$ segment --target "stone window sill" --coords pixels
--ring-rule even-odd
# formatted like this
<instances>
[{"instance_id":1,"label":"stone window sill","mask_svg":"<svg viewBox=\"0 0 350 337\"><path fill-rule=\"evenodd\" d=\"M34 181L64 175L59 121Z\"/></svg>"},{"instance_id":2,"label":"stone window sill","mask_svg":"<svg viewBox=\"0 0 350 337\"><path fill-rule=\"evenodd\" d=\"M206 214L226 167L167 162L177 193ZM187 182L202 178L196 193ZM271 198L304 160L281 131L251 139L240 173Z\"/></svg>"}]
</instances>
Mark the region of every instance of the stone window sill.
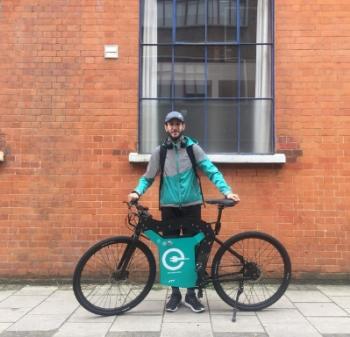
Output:
<instances>
[{"instance_id":1,"label":"stone window sill","mask_svg":"<svg viewBox=\"0 0 350 337\"><path fill-rule=\"evenodd\" d=\"M277 154L265 155L242 155L220 154L209 154L208 156L211 161L215 163L234 164L282 164L286 163L286 158L285 154L281 153L275 153ZM149 161L151 155L149 154L129 153L129 162L134 163L145 163Z\"/></svg>"}]
</instances>

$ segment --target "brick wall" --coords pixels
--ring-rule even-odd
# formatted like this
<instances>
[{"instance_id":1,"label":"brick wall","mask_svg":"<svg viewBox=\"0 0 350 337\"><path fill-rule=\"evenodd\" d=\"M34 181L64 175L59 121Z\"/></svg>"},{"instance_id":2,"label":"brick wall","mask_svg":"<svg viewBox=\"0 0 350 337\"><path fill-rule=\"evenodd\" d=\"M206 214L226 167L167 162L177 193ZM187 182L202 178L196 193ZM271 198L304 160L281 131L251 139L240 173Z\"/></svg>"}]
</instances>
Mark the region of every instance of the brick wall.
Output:
<instances>
[{"instance_id":1,"label":"brick wall","mask_svg":"<svg viewBox=\"0 0 350 337\"><path fill-rule=\"evenodd\" d=\"M5 154L5 161L0 166L0 277L69 277L78 258L87 247L100 238L125 232L124 222L125 208L122 202L146 167L128 163L128 153L137 150L138 46L138 1L104 0L1 0L0 6L0 148ZM299 277L348 277L350 273L350 180L350 95L350 41L350 3L346 1L316 0L311 2L299 0L291 1L276 0L276 134L278 151L287 154L288 163L282 166L260 165L219 165L229 182L241 196L242 202L238 207L225 211L223 237L241 230L257 229L276 235L287 247L291 255L295 274ZM119 44L120 56L118 60L106 60L103 56L103 45ZM143 199L157 217L157 188L155 184ZM206 197L218 197L216 189L203 180ZM203 213L208 220L215 212L208 206Z\"/></svg>"}]
</instances>

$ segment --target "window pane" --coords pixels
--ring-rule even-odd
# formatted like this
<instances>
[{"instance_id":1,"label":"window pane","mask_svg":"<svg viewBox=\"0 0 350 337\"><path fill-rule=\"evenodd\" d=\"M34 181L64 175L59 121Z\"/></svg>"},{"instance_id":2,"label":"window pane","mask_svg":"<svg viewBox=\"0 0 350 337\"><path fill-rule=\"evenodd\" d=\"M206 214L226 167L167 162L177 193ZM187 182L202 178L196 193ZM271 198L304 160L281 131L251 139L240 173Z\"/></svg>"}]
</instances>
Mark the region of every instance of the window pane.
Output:
<instances>
[{"instance_id":1,"label":"window pane","mask_svg":"<svg viewBox=\"0 0 350 337\"><path fill-rule=\"evenodd\" d=\"M203 42L205 39L205 0L176 0L176 41L197 42Z\"/></svg>"},{"instance_id":2,"label":"window pane","mask_svg":"<svg viewBox=\"0 0 350 337\"><path fill-rule=\"evenodd\" d=\"M141 103L141 113L140 120L141 126L140 153L151 153L154 149L157 146L165 139L164 124L164 120L165 116L168 112L172 110L172 106L171 101L167 100L143 100Z\"/></svg>"},{"instance_id":3,"label":"window pane","mask_svg":"<svg viewBox=\"0 0 350 337\"><path fill-rule=\"evenodd\" d=\"M173 7L172 0L158 0L157 3L157 11L158 31L158 35L157 37L158 43L167 43L172 41L172 21Z\"/></svg>"},{"instance_id":4,"label":"window pane","mask_svg":"<svg viewBox=\"0 0 350 337\"><path fill-rule=\"evenodd\" d=\"M272 98L272 90L271 86L272 80L272 69L271 50L271 46L265 45L257 45L255 46L241 46L241 52L240 56L241 60L240 65L240 96L243 97Z\"/></svg>"},{"instance_id":5,"label":"window pane","mask_svg":"<svg viewBox=\"0 0 350 337\"><path fill-rule=\"evenodd\" d=\"M212 41L223 42L229 41L231 42L236 40L236 0L208 0L208 41Z\"/></svg>"},{"instance_id":6,"label":"window pane","mask_svg":"<svg viewBox=\"0 0 350 337\"><path fill-rule=\"evenodd\" d=\"M231 46L208 46L208 82L210 90L208 88L208 97L238 97L238 64L237 47Z\"/></svg>"},{"instance_id":7,"label":"window pane","mask_svg":"<svg viewBox=\"0 0 350 337\"><path fill-rule=\"evenodd\" d=\"M172 48L168 46L158 46L158 67L157 71L158 85L157 84L158 90L158 97L171 97L172 95L171 85L172 77Z\"/></svg>"},{"instance_id":8,"label":"window pane","mask_svg":"<svg viewBox=\"0 0 350 337\"><path fill-rule=\"evenodd\" d=\"M143 11L144 10L143 14L142 39L143 43L147 44L168 43L172 41L172 0L144 0L143 7L144 5Z\"/></svg>"},{"instance_id":9,"label":"window pane","mask_svg":"<svg viewBox=\"0 0 350 337\"><path fill-rule=\"evenodd\" d=\"M186 129L185 134L199 141L200 145L204 143L204 136L205 114L204 101L200 100L201 101L185 100L176 100L175 102L174 109L182 113L184 116L186 124Z\"/></svg>"},{"instance_id":10,"label":"window pane","mask_svg":"<svg viewBox=\"0 0 350 337\"><path fill-rule=\"evenodd\" d=\"M272 114L272 101L268 100L250 100L240 102L240 152L263 154L273 153L273 143Z\"/></svg>"},{"instance_id":11,"label":"window pane","mask_svg":"<svg viewBox=\"0 0 350 337\"><path fill-rule=\"evenodd\" d=\"M142 94L143 99L144 98L171 97L171 88L172 66L171 62L172 58L171 47L163 46L144 46L143 51Z\"/></svg>"},{"instance_id":12,"label":"window pane","mask_svg":"<svg viewBox=\"0 0 350 337\"><path fill-rule=\"evenodd\" d=\"M246 43L271 43L272 41L271 0L240 0L241 20L240 32L240 36L241 42Z\"/></svg>"},{"instance_id":13,"label":"window pane","mask_svg":"<svg viewBox=\"0 0 350 337\"><path fill-rule=\"evenodd\" d=\"M208 140L206 150L210 153L230 153L237 152L237 123L238 103L233 101L224 101L217 100L213 101L208 101L208 118L207 122L208 128L207 132L208 134Z\"/></svg>"},{"instance_id":14,"label":"window pane","mask_svg":"<svg viewBox=\"0 0 350 337\"><path fill-rule=\"evenodd\" d=\"M175 48L175 63L174 67L175 75L174 73L175 97L204 97L206 92L205 83L205 74L204 51L204 47L198 46L179 46Z\"/></svg>"}]
</instances>

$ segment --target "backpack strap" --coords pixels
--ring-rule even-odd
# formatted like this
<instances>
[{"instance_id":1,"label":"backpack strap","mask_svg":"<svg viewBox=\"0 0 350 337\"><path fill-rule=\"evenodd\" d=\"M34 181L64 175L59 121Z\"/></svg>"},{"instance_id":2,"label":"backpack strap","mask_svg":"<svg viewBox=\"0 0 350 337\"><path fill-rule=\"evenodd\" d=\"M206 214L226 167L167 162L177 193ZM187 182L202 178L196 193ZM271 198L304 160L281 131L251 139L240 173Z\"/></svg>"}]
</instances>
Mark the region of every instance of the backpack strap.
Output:
<instances>
[{"instance_id":1,"label":"backpack strap","mask_svg":"<svg viewBox=\"0 0 350 337\"><path fill-rule=\"evenodd\" d=\"M161 190L163 182L164 169L166 156L167 152L167 146L164 144L163 143L160 147L160 174L159 191L159 210L160 208L160 200Z\"/></svg>"},{"instance_id":2,"label":"backpack strap","mask_svg":"<svg viewBox=\"0 0 350 337\"><path fill-rule=\"evenodd\" d=\"M195 174L198 184L199 184L201 196L204 207L205 207L205 202L202 187L200 178L198 174L197 167L197 165L193 149L193 144L191 145L186 147L186 150L189 157L191 161L193 170Z\"/></svg>"}]
</instances>

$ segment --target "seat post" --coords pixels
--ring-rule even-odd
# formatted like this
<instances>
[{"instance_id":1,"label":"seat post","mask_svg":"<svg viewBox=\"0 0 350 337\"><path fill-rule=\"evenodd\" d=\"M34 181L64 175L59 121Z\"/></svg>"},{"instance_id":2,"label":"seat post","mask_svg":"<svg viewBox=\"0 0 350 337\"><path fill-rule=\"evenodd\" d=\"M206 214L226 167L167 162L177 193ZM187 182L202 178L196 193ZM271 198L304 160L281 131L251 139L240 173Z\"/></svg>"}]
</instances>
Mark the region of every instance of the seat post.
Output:
<instances>
[{"instance_id":1,"label":"seat post","mask_svg":"<svg viewBox=\"0 0 350 337\"><path fill-rule=\"evenodd\" d=\"M222 213L224 206L220 205L218 205L218 215L217 220L215 226L215 233L218 234L219 234L221 227L221 219Z\"/></svg>"}]
</instances>

